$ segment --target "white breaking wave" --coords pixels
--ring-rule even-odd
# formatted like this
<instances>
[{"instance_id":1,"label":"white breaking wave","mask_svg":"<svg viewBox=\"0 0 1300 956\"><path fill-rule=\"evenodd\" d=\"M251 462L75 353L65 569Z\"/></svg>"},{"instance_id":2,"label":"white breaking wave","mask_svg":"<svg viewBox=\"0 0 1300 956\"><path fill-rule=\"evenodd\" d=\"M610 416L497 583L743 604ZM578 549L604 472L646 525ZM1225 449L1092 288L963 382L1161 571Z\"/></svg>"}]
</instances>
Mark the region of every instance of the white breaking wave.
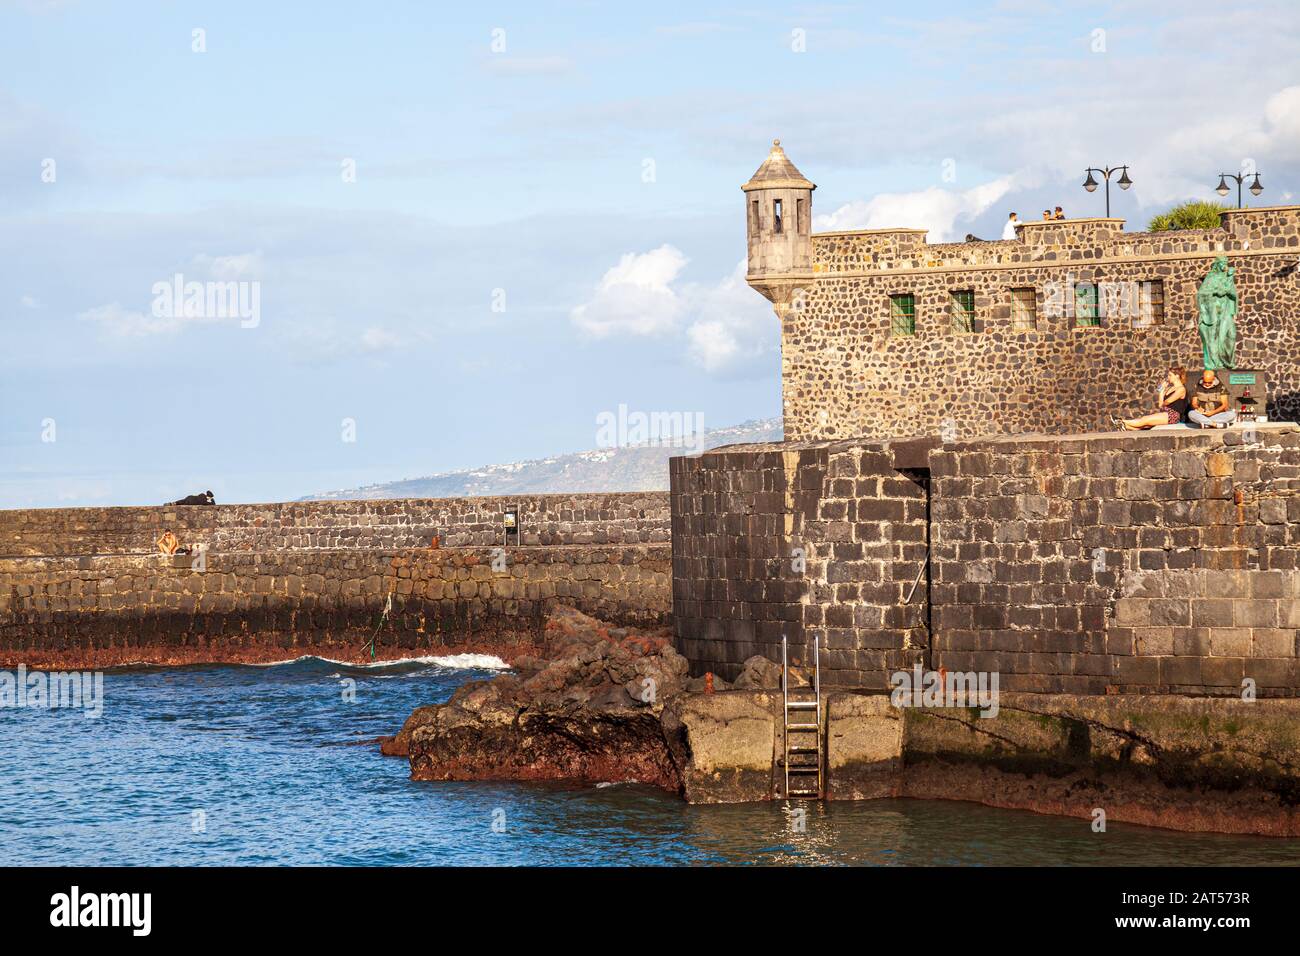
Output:
<instances>
[{"instance_id":1,"label":"white breaking wave","mask_svg":"<svg viewBox=\"0 0 1300 956\"><path fill-rule=\"evenodd\" d=\"M467 653L452 655L418 657L405 660L423 663L432 664L451 669L489 669L500 670L509 669L509 665L500 658L494 655ZM380 664L362 666L383 666L384 662ZM396 661L390 663L401 663L404 661Z\"/></svg>"},{"instance_id":2,"label":"white breaking wave","mask_svg":"<svg viewBox=\"0 0 1300 956\"><path fill-rule=\"evenodd\" d=\"M352 662L342 661L317 655L303 655L297 658L271 662L253 663L245 665L255 667L274 667L314 660L349 668L379 669L412 664L435 665L450 669L483 669L502 670L509 669L509 665L500 658L494 655L464 653L452 655L428 655L369 662Z\"/></svg>"}]
</instances>

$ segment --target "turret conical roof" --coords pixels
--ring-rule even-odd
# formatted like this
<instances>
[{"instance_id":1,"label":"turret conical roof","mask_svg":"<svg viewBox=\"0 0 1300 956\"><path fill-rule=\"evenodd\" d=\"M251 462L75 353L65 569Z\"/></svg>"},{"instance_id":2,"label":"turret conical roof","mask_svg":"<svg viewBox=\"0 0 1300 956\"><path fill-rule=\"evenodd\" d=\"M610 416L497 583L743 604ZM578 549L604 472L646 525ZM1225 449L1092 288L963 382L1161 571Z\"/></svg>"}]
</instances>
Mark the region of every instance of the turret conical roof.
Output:
<instances>
[{"instance_id":1,"label":"turret conical roof","mask_svg":"<svg viewBox=\"0 0 1300 956\"><path fill-rule=\"evenodd\" d=\"M768 156L748 182L741 187L745 191L774 188L816 189L815 185L806 179L786 156L780 145L780 140L776 138Z\"/></svg>"}]
</instances>

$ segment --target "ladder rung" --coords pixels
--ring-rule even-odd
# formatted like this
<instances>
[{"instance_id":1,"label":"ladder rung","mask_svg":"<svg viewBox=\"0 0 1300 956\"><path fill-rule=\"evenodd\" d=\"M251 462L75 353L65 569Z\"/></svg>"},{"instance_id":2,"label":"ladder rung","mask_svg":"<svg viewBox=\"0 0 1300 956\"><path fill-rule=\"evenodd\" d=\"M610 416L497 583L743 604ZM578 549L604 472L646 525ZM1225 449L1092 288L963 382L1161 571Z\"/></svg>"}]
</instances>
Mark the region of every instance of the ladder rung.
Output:
<instances>
[{"instance_id":1,"label":"ladder rung","mask_svg":"<svg viewBox=\"0 0 1300 956\"><path fill-rule=\"evenodd\" d=\"M801 797L820 798L820 792L816 790L795 790L793 789L787 792L787 797Z\"/></svg>"},{"instance_id":2,"label":"ladder rung","mask_svg":"<svg viewBox=\"0 0 1300 956\"><path fill-rule=\"evenodd\" d=\"M818 753L820 748L816 746L791 745L786 749L791 753Z\"/></svg>"},{"instance_id":3,"label":"ladder rung","mask_svg":"<svg viewBox=\"0 0 1300 956\"><path fill-rule=\"evenodd\" d=\"M818 705L818 701L790 701L786 704L788 709L815 709Z\"/></svg>"},{"instance_id":4,"label":"ladder rung","mask_svg":"<svg viewBox=\"0 0 1300 956\"><path fill-rule=\"evenodd\" d=\"M810 724L802 723L797 724L786 724L786 731L816 731L820 729L818 724L814 723Z\"/></svg>"},{"instance_id":5,"label":"ladder rung","mask_svg":"<svg viewBox=\"0 0 1300 956\"><path fill-rule=\"evenodd\" d=\"M788 768L789 772L794 773L818 773L820 768L816 765L790 765Z\"/></svg>"}]
</instances>

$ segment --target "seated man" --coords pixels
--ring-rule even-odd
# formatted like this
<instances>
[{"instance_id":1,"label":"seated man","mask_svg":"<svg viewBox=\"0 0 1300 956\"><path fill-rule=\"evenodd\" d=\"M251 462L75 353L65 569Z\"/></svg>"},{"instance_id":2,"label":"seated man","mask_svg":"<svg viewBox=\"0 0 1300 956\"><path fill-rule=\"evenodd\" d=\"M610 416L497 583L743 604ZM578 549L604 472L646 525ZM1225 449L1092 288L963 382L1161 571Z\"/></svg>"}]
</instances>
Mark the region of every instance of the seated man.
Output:
<instances>
[{"instance_id":1,"label":"seated man","mask_svg":"<svg viewBox=\"0 0 1300 956\"><path fill-rule=\"evenodd\" d=\"M1188 421L1203 428L1225 428L1236 419L1236 412L1229 408L1229 397L1227 389L1221 382L1213 369L1205 369L1191 398L1192 409L1188 414Z\"/></svg>"}]
</instances>

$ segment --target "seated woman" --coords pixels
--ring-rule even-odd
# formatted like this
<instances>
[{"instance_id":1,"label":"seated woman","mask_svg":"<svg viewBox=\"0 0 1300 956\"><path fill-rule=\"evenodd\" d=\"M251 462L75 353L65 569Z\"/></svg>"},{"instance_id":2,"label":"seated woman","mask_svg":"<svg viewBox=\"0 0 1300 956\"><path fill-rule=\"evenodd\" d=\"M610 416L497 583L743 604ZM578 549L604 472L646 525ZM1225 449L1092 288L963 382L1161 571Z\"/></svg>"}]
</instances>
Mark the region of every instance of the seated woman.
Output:
<instances>
[{"instance_id":1,"label":"seated woman","mask_svg":"<svg viewBox=\"0 0 1300 956\"><path fill-rule=\"evenodd\" d=\"M1186 385L1186 369L1176 366L1169 369L1167 375L1158 392L1158 410L1147 415L1123 420L1115 418L1111 420L1125 430L1145 430L1159 425L1177 424L1185 419L1188 409L1188 401Z\"/></svg>"},{"instance_id":2,"label":"seated woman","mask_svg":"<svg viewBox=\"0 0 1300 956\"><path fill-rule=\"evenodd\" d=\"M157 541L157 545L161 553L167 555L172 555L176 554L179 548L179 541L171 530L166 530Z\"/></svg>"}]
</instances>

